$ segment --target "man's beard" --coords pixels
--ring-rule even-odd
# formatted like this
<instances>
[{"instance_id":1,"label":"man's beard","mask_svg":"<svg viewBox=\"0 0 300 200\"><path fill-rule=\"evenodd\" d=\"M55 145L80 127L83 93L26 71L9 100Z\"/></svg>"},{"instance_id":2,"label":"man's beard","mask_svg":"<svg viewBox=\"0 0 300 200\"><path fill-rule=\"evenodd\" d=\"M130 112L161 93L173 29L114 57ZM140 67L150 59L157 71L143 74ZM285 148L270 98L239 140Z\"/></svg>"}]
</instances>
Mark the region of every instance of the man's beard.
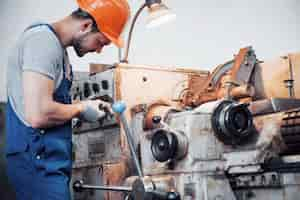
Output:
<instances>
[{"instance_id":1,"label":"man's beard","mask_svg":"<svg viewBox=\"0 0 300 200\"><path fill-rule=\"evenodd\" d=\"M85 35L84 35L76 39L73 39L73 47L78 57L82 57L86 54L85 53L83 49L82 44L87 34Z\"/></svg>"}]
</instances>

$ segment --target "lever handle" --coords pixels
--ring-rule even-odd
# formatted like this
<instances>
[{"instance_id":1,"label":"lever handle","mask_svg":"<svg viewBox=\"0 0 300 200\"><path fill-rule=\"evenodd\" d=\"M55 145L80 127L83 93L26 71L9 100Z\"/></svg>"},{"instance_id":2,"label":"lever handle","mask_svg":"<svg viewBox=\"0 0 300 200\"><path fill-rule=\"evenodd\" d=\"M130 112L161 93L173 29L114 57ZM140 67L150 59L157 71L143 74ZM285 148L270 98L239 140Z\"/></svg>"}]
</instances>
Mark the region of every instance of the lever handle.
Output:
<instances>
[{"instance_id":1,"label":"lever handle","mask_svg":"<svg viewBox=\"0 0 300 200\"><path fill-rule=\"evenodd\" d=\"M114 103L112 106L113 111L119 114L121 122L123 125L125 132L125 133L132 157L133 160L135 165L138 172L139 177L141 178L143 177L143 173L137 156L135 151L134 144L132 137L131 131L127 122L124 112L126 110L126 106L124 102L119 101L119 102Z\"/></svg>"},{"instance_id":2,"label":"lever handle","mask_svg":"<svg viewBox=\"0 0 300 200\"><path fill-rule=\"evenodd\" d=\"M159 124L161 121L161 116L153 116L152 118L152 122L156 124Z\"/></svg>"},{"instance_id":3,"label":"lever handle","mask_svg":"<svg viewBox=\"0 0 300 200\"><path fill-rule=\"evenodd\" d=\"M133 188L121 186L101 186L87 185L81 180L76 180L73 184L73 188L75 192L83 192L81 191L90 189L97 190L105 190L109 191L124 192L131 192Z\"/></svg>"}]
</instances>

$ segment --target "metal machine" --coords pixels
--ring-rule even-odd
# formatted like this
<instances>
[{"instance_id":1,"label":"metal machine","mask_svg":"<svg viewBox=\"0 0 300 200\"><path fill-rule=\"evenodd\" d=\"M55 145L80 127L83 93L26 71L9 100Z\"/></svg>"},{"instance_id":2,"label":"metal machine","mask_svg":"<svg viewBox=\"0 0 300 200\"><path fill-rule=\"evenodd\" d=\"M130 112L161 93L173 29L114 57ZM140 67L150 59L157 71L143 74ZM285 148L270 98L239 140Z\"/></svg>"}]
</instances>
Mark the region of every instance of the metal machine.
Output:
<instances>
[{"instance_id":1,"label":"metal machine","mask_svg":"<svg viewBox=\"0 0 300 200\"><path fill-rule=\"evenodd\" d=\"M250 199L265 200L296 200L300 191L300 113L300 54L290 54L268 62L258 61L251 46L240 50L233 60L219 66L212 72L151 66L140 66L121 63L114 66L91 65L91 74L81 74L73 88L73 99L100 98L114 103L115 116L108 116L103 120L91 125L74 121L74 162L73 177L74 199L79 200L105 199L158 200L246 200ZM105 67L110 70L100 73L98 69Z\"/></svg>"}]
</instances>

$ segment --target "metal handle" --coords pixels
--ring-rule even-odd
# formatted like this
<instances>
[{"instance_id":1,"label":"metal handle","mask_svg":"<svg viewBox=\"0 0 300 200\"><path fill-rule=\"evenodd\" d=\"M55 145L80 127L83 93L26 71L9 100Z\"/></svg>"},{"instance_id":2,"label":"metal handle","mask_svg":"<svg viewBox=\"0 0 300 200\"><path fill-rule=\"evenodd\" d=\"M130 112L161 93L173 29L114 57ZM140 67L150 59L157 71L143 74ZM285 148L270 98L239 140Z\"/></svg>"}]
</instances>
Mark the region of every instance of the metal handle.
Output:
<instances>
[{"instance_id":1,"label":"metal handle","mask_svg":"<svg viewBox=\"0 0 300 200\"><path fill-rule=\"evenodd\" d=\"M125 132L125 133L132 157L135 165L138 172L139 177L141 178L143 177L143 173L139 162L134 148L134 145L130 128L129 127L126 119L124 115L124 111L126 110L126 106L125 103L121 102L117 102L112 105L112 107L113 111L119 114L121 122L123 125Z\"/></svg>"},{"instance_id":2,"label":"metal handle","mask_svg":"<svg viewBox=\"0 0 300 200\"><path fill-rule=\"evenodd\" d=\"M132 190L132 188L131 187L117 186L97 186L84 184L82 180L78 180L73 183L73 187L74 191L78 192L82 192L80 191L88 189L97 190L104 190L108 191L125 192L131 192Z\"/></svg>"}]
</instances>

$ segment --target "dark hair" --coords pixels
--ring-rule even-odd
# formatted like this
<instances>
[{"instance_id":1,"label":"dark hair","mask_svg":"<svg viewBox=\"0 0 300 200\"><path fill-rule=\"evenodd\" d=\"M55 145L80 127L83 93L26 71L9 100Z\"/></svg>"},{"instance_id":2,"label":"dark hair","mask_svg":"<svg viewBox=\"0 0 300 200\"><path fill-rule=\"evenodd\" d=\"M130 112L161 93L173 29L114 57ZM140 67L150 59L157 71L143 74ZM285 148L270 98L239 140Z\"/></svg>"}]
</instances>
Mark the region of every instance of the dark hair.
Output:
<instances>
[{"instance_id":1,"label":"dark hair","mask_svg":"<svg viewBox=\"0 0 300 200\"><path fill-rule=\"evenodd\" d=\"M94 32L98 32L99 30L97 26L96 22L92 16L88 13L87 12L82 10L83 9L78 8L78 9L72 12L71 16L76 19L91 19L93 22L92 27L92 31Z\"/></svg>"}]
</instances>

